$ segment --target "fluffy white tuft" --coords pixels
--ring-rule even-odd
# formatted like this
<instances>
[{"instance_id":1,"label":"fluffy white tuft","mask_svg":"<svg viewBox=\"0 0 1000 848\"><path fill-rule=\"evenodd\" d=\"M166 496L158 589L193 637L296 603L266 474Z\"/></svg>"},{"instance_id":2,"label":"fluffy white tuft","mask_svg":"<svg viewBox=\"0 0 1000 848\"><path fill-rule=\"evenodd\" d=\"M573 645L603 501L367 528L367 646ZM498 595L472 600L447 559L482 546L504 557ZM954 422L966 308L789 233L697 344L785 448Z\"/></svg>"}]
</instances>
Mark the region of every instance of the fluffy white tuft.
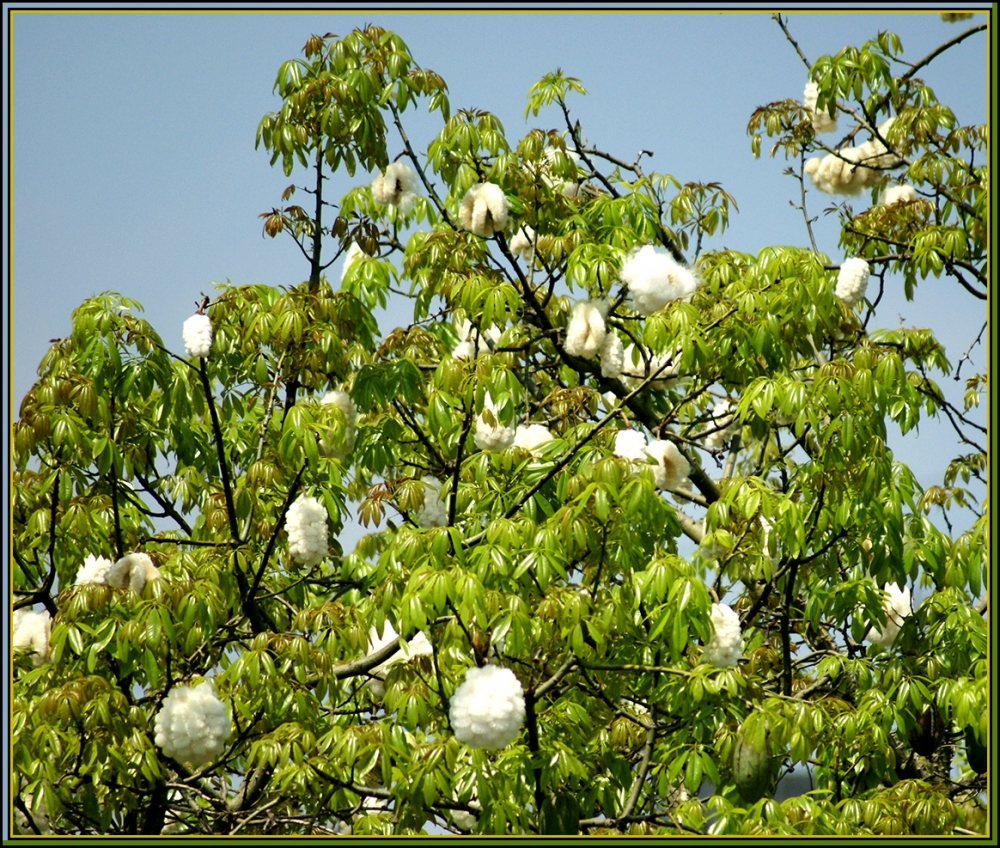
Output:
<instances>
[{"instance_id":1,"label":"fluffy white tuft","mask_svg":"<svg viewBox=\"0 0 1000 848\"><path fill-rule=\"evenodd\" d=\"M644 434L634 429L623 429L616 432L613 452L615 456L627 459L636 463L646 463L646 438Z\"/></svg>"},{"instance_id":2,"label":"fluffy white tuft","mask_svg":"<svg viewBox=\"0 0 1000 848\"><path fill-rule=\"evenodd\" d=\"M475 442L480 449L488 451L501 451L513 445L516 433L515 426L503 425L498 418L497 409L490 394L487 392L484 397L483 410L476 419Z\"/></svg>"},{"instance_id":3,"label":"fluffy white tuft","mask_svg":"<svg viewBox=\"0 0 1000 848\"><path fill-rule=\"evenodd\" d=\"M301 495L288 510L286 521L289 543L289 551L296 562L306 566L314 566L326 557L328 550L328 515L326 510L317 498Z\"/></svg>"},{"instance_id":4,"label":"fluffy white tuft","mask_svg":"<svg viewBox=\"0 0 1000 848\"><path fill-rule=\"evenodd\" d=\"M895 583L889 583L884 586L885 595L883 606L887 618L884 631L872 625L866 637L869 642L877 643L890 648L905 620L912 612L911 595L909 587L902 591Z\"/></svg>"},{"instance_id":5,"label":"fluffy white tuft","mask_svg":"<svg viewBox=\"0 0 1000 848\"><path fill-rule=\"evenodd\" d=\"M543 152L545 167L542 171L542 180L553 189L566 197L575 197L579 195L580 189L580 184L578 180L568 181L556 176L551 173L552 166L556 163L558 156L563 152L552 146L547 146ZM567 150L563 153L572 163L575 171L580 157L576 151Z\"/></svg>"},{"instance_id":6,"label":"fluffy white tuft","mask_svg":"<svg viewBox=\"0 0 1000 848\"><path fill-rule=\"evenodd\" d=\"M688 268L677 263L668 253L657 253L651 245L646 245L632 255L623 266L619 275L631 292L636 310L644 315L652 314L674 300L690 297L696 290L698 282L693 272Z\"/></svg>"},{"instance_id":7,"label":"fluffy white tuft","mask_svg":"<svg viewBox=\"0 0 1000 848\"><path fill-rule=\"evenodd\" d=\"M530 265L534 257L534 248L536 241L536 233L534 229L527 225L522 225L518 230L511 240L509 246L511 253L522 258L527 263Z\"/></svg>"},{"instance_id":8,"label":"fluffy white tuft","mask_svg":"<svg viewBox=\"0 0 1000 848\"><path fill-rule=\"evenodd\" d=\"M527 451L535 456L539 456L541 447L553 439L549 427L539 424L529 424L527 425L518 425L515 432L514 445Z\"/></svg>"},{"instance_id":9,"label":"fluffy white tuft","mask_svg":"<svg viewBox=\"0 0 1000 848\"><path fill-rule=\"evenodd\" d=\"M740 623L738 615L728 605L715 603L711 607L710 616L713 634L708 644L704 647L703 656L706 661L715 666L721 668L736 666L742 653L742 643Z\"/></svg>"},{"instance_id":10,"label":"fluffy white tuft","mask_svg":"<svg viewBox=\"0 0 1000 848\"><path fill-rule=\"evenodd\" d=\"M810 80L806 85L804 93L803 104L811 114L813 129L818 134L823 134L835 131L837 127L836 117L831 117L826 110L817 112L816 107L818 96L818 85Z\"/></svg>"},{"instance_id":11,"label":"fluffy white tuft","mask_svg":"<svg viewBox=\"0 0 1000 848\"><path fill-rule=\"evenodd\" d=\"M709 433L705 439L706 447L717 450L725 448L729 443L731 439L740 429L739 424L735 422L733 413L735 409L734 405L726 398L715 404L712 413L713 417L709 427L713 432Z\"/></svg>"},{"instance_id":12,"label":"fluffy white tuft","mask_svg":"<svg viewBox=\"0 0 1000 848\"><path fill-rule=\"evenodd\" d=\"M592 359L600 349L606 336L605 316L610 305L604 300L594 300L576 303L565 335L564 349L568 354L586 359Z\"/></svg>"},{"instance_id":13,"label":"fluffy white tuft","mask_svg":"<svg viewBox=\"0 0 1000 848\"><path fill-rule=\"evenodd\" d=\"M320 451L326 456L344 459L353 449L356 435L357 407L347 392L340 390L333 390L326 393L321 400L321 404L331 404L337 407L343 414L345 422L344 441L342 445L335 445L332 428L321 436L319 443Z\"/></svg>"},{"instance_id":14,"label":"fluffy white tuft","mask_svg":"<svg viewBox=\"0 0 1000 848\"><path fill-rule=\"evenodd\" d=\"M356 242L352 242L345 253L341 273L341 283L345 279L350 268L361 259L369 256Z\"/></svg>"},{"instance_id":15,"label":"fluffy white tuft","mask_svg":"<svg viewBox=\"0 0 1000 848\"><path fill-rule=\"evenodd\" d=\"M449 716L456 740L475 748L500 749L512 742L519 732L525 717L525 704L522 686L510 669L490 665L481 668L473 667L468 670L462 683L451 696Z\"/></svg>"},{"instance_id":16,"label":"fluffy white tuft","mask_svg":"<svg viewBox=\"0 0 1000 848\"><path fill-rule=\"evenodd\" d=\"M46 661L48 657L52 618L46 610L37 611L24 609L19 609L13 612L13 636L12 649L15 653L20 649L28 648L32 658L33 664L37 667Z\"/></svg>"},{"instance_id":17,"label":"fluffy white tuft","mask_svg":"<svg viewBox=\"0 0 1000 848\"><path fill-rule=\"evenodd\" d=\"M211 347L213 335L211 322L208 316L203 314L195 314L184 322L182 330L183 339L187 355L191 357L207 357Z\"/></svg>"},{"instance_id":18,"label":"fluffy white tuft","mask_svg":"<svg viewBox=\"0 0 1000 848\"><path fill-rule=\"evenodd\" d=\"M616 378L622 375L625 361L623 344L619 336L612 332L607 332L599 352L602 376Z\"/></svg>"},{"instance_id":19,"label":"fluffy white tuft","mask_svg":"<svg viewBox=\"0 0 1000 848\"><path fill-rule=\"evenodd\" d=\"M460 222L463 228L482 238L488 238L506 228L508 216L508 207L506 198L502 189L494 183L479 183L470 188L462 201L459 211Z\"/></svg>"},{"instance_id":20,"label":"fluffy white tuft","mask_svg":"<svg viewBox=\"0 0 1000 848\"><path fill-rule=\"evenodd\" d=\"M426 528L444 526L447 522L447 504L442 495L442 483L432 476L427 475L421 479L424 489L424 503L413 513L413 520L419 527Z\"/></svg>"},{"instance_id":21,"label":"fluffy white tuft","mask_svg":"<svg viewBox=\"0 0 1000 848\"><path fill-rule=\"evenodd\" d=\"M400 640L399 651L370 671L371 677L366 681L373 694L378 699L384 698L385 688L384 681L390 667L398 662L407 662L419 656L431 656L433 652L433 647L425 633L421 631L417 633L413 639L406 643ZM398 635L391 623L385 621L383 632L380 637L375 627L369 628L369 655L381 649L391 641L396 639Z\"/></svg>"},{"instance_id":22,"label":"fluffy white tuft","mask_svg":"<svg viewBox=\"0 0 1000 848\"><path fill-rule=\"evenodd\" d=\"M628 389L635 388L650 376L655 374L655 378L650 380L649 387L658 390L667 390L679 383L678 370L675 360L679 357L679 352L673 356L666 354L657 354L649 356L649 366L634 345L630 344L623 350L623 368L621 379Z\"/></svg>"},{"instance_id":23,"label":"fluffy white tuft","mask_svg":"<svg viewBox=\"0 0 1000 848\"><path fill-rule=\"evenodd\" d=\"M854 195L878 183L884 171L900 166L903 162L899 157L889 152L882 142L874 138L856 147L843 148L838 154L828 154L821 158L815 157L807 161L805 168L815 186L826 194ZM879 133L884 139L895 119L889 118L878 127Z\"/></svg>"},{"instance_id":24,"label":"fluffy white tuft","mask_svg":"<svg viewBox=\"0 0 1000 848\"><path fill-rule=\"evenodd\" d=\"M105 583L113 588L129 588L138 595L142 596L148 594L147 589L153 581L160 578L160 573L148 555L144 553L138 552L124 556L109 568L105 575Z\"/></svg>"},{"instance_id":25,"label":"fluffy white tuft","mask_svg":"<svg viewBox=\"0 0 1000 848\"><path fill-rule=\"evenodd\" d=\"M96 556L88 554L79 570L75 579L75 585L94 584L106 585L106 576L112 565L111 560L101 556Z\"/></svg>"},{"instance_id":26,"label":"fluffy white tuft","mask_svg":"<svg viewBox=\"0 0 1000 848\"><path fill-rule=\"evenodd\" d=\"M197 770L217 759L225 751L225 743L231 735L231 725L225 705L217 698L212 681L205 681L195 686L176 686L170 690L155 718L155 742L166 755Z\"/></svg>"},{"instance_id":27,"label":"fluffy white tuft","mask_svg":"<svg viewBox=\"0 0 1000 848\"><path fill-rule=\"evenodd\" d=\"M652 468L657 489L679 490L683 488L690 472L690 463L681 453L673 442L665 440L654 440L646 447L645 452L653 461Z\"/></svg>"},{"instance_id":28,"label":"fluffy white tuft","mask_svg":"<svg viewBox=\"0 0 1000 848\"><path fill-rule=\"evenodd\" d=\"M887 187L882 193L880 199L880 204L887 207L902 203L909 203L916 199L916 192L912 185L905 184Z\"/></svg>"},{"instance_id":29,"label":"fluffy white tuft","mask_svg":"<svg viewBox=\"0 0 1000 848\"><path fill-rule=\"evenodd\" d=\"M849 305L854 306L863 300L867 286L870 270L868 263L864 259L855 257L844 261L840 267L837 280L835 295Z\"/></svg>"},{"instance_id":30,"label":"fluffy white tuft","mask_svg":"<svg viewBox=\"0 0 1000 848\"><path fill-rule=\"evenodd\" d=\"M453 358L464 359L470 359L495 348L502 334L500 327L491 326L485 329L478 329L465 318L457 323L455 328L459 341L452 353Z\"/></svg>"},{"instance_id":31,"label":"fluffy white tuft","mask_svg":"<svg viewBox=\"0 0 1000 848\"><path fill-rule=\"evenodd\" d=\"M415 172L404 162L398 161L389 165L384 173L378 174L373 181L371 186L373 198L379 203L385 205L394 205L405 215L411 210L416 198L417 180Z\"/></svg>"}]
</instances>

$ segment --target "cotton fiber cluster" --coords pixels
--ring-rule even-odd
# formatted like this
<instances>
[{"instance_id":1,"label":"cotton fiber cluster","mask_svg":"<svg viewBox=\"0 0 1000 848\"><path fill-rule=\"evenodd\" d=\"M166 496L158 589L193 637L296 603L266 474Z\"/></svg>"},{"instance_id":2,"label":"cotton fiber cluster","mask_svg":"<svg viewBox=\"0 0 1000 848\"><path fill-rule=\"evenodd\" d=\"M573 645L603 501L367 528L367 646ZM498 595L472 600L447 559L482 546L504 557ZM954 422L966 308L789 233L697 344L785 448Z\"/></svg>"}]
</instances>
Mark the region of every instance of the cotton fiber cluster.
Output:
<instances>
[{"instance_id":1,"label":"cotton fiber cluster","mask_svg":"<svg viewBox=\"0 0 1000 848\"><path fill-rule=\"evenodd\" d=\"M477 417L475 431L475 442L480 449L488 451L501 451L513 445L516 433L515 427L501 424L497 415L497 408L489 392L484 395L483 412ZM492 423L488 418L492 418Z\"/></svg>"},{"instance_id":2,"label":"cotton fiber cluster","mask_svg":"<svg viewBox=\"0 0 1000 848\"><path fill-rule=\"evenodd\" d=\"M646 436L635 429L624 429L616 431L613 455L624 458L636 463L644 463L646 456Z\"/></svg>"},{"instance_id":3,"label":"cotton fiber cluster","mask_svg":"<svg viewBox=\"0 0 1000 848\"><path fill-rule=\"evenodd\" d=\"M12 648L15 653L20 649L28 649L34 665L38 666L47 660L49 652L49 642L51 630L52 618L46 610L38 611L23 609L18 609L13 612L13 637Z\"/></svg>"},{"instance_id":4,"label":"cotton fiber cluster","mask_svg":"<svg viewBox=\"0 0 1000 848\"><path fill-rule=\"evenodd\" d=\"M295 561L306 566L314 566L326 557L328 550L328 540L327 511L317 498L301 495L288 510L286 521L289 543L289 551Z\"/></svg>"},{"instance_id":5,"label":"cotton fiber cluster","mask_svg":"<svg viewBox=\"0 0 1000 848\"><path fill-rule=\"evenodd\" d=\"M217 759L225 751L225 744L231 734L230 722L226 708L216 695L211 681L205 681L195 686L176 686L170 690L155 718L155 742L168 757L196 769L200 768Z\"/></svg>"},{"instance_id":6,"label":"cotton fiber cluster","mask_svg":"<svg viewBox=\"0 0 1000 848\"><path fill-rule=\"evenodd\" d=\"M837 127L836 117L831 117L826 110L817 111L816 106L818 95L818 85L811 80L805 87L803 103L807 111L811 113L813 128L818 135L835 131Z\"/></svg>"},{"instance_id":7,"label":"cotton fiber cluster","mask_svg":"<svg viewBox=\"0 0 1000 848\"><path fill-rule=\"evenodd\" d=\"M560 151L548 145L543 152L545 166L542 172L542 180L554 190L566 197L575 197L579 195L580 185L577 180L567 181L552 174L552 168ZM575 170L580 157L575 151L566 150L565 154L571 161Z\"/></svg>"},{"instance_id":8,"label":"cotton fiber cluster","mask_svg":"<svg viewBox=\"0 0 1000 848\"><path fill-rule=\"evenodd\" d=\"M654 482L658 489L681 490L687 488L690 471L690 463L680 452L674 443L666 440L653 440L647 444L645 435L633 429L623 429L616 432L613 454L629 460L636 466L637 471L644 467L650 467L654 477Z\"/></svg>"},{"instance_id":9,"label":"cotton fiber cluster","mask_svg":"<svg viewBox=\"0 0 1000 848\"><path fill-rule=\"evenodd\" d=\"M915 189L911 185L905 184L888 187L883 191L880 200L880 204L887 207L902 203L912 202L916 197Z\"/></svg>"},{"instance_id":10,"label":"cotton fiber cluster","mask_svg":"<svg viewBox=\"0 0 1000 848\"><path fill-rule=\"evenodd\" d=\"M688 268L679 264L668 253L657 253L651 245L646 245L632 255L622 267L619 276L629 289L632 295L635 309L643 315L649 315L665 306L669 302L691 296L697 288L698 282L693 272Z\"/></svg>"},{"instance_id":11,"label":"cotton fiber cluster","mask_svg":"<svg viewBox=\"0 0 1000 848\"><path fill-rule=\"evenodd\" d=\"M586 359L594 357L601 348L606 336L605 318L609 308L608 302L603 300L579 301L574 308L565 336L564 349L568 354Z\"/></svg>"},{"instance_id":12,"label":"cotton fiber cluster","mask_svg":"<svg viewBox=\"0 0 1000 848\"><path fill-rule=\"evenodd\" d=\"M147 595L149 587L153 581L159 579L161 575L149 556L145 553L137 552L122 557L109 568L105 575L105 583L113 588L121 589L127 587L140 596Z\"/></svg>"},{"instance_id":13,"label":"cotton fiber cluster","mask_svg":"<svg viewBox=\"0 0 1000 848\"><path fill-rule=\"evenodd\" d=\"M341 282L343 282L350 268L357 262L368 255L356 242L352 242L345 253L341 273Z\"/></svg>"},{"instance_id":14,"label":"cotton fiber cluster","mask_svg":"<svg viewBox=\"0 0 1000 848\"><path fill-rule=\"evenodd\" d=\"M511 240L509 246L511 253L522 258L527 263L530 265L534 257L534 248L536 241L536 233L534 229L527 225L522 225L518 230Z\"/></svg>"},{"instance_id":15,"label":"cotton fiber cluster","mask_svg":"<svg viewBox=\"0 0 1000 848\"><path fill-rule=\"evenodd\" d=\"M470 188L463 199L459 211L460 223L464 229L483 238L489 238L496 232L503 231L507 225L508 215L508 207L506 198L502 189L494 183L479 183Z\"/></svg>"},{"instance_id":16,"label":"cotton fiber cluster","mask_svg":"<svg viewBox=\"0 0 1000 848\"><path fill-rule=\"evenodd\" d=\"M453 357L459 359L471 359L485 352L494 349L503 333L500 328L493 326L483 329L478 329L466 319L463 319L456 324L456 331L459 341L452 353Z\"/></svg>"},{"instance_id":17,"label":"cotton fiber cluster","mask_svg":"<svg viewBox=\"0 0 1000 848\"><path fill-rule=\"evenodd\" d=\"M525 703L521 684L510 669L489 665L481 668L473 667L468 670L462 683L451 696L449 716L454 735L461 742L475 748L498 749L505 747L517 736L525 718Z\"/></svg>"},{"instance_id":18,"label":"cotton fiber cluster","mask_svg":"<svg viewBox=\"0 0 1000 848\"><path fill-rule=\"evenodd\" d=\"M370 671L371 678L366 682L376 699L384 698L385 688L384 681L390 667L398 662L407 662L419 656L432 656L433 648L425 633L421 631L405 645L400 641L399 651ZM381 638L374 626L369 629L369 655L379 650L399 636L387 620L384 625L383 633Z\"/></svg>"},{"instance_id":19,"label":"cotton fiber cluster","mask_svg":"<svg viewBox=\"0 0 1000 848\"><path fill-rule=\"evenodd\" d=\"M863 300L867 286L870 270L868 263L864 259L855 257L844 261L840 267L835 291L835 295L849 305L854 306Z\"/></svg>"},{"instance_id":20,"label":"cotton fiber cluster","mask_svg":"<svg viewBox=\"0 0 1000 848\"><path fill-rule=\"evenodd\" d=\"M648 367L644 358L634 345L630 344L623 350L623 369L620 376L626 387L632 389L637 387L652 375L657 375L647 384L651 388L657 390L668 390L678 383L678 371L675 360L679 358L679 351L672 356L667 354L654 354L649 357Z\"/></svg>"},{"instance_id":21,"label":"cotton fiber cluster","mask_svg":"<svg viewBox=\"0 0 1000 848\"><path fill-rule=\"evenodd\" d=\"M713 431L705 438L705 446L714 449L724 449L734 434L739 431L739 425L735 422L733 414L734 409L733 405L729 400L723 399L716 404L713 409L713 417L710 426Z\"/></svg>"},{"instance_id":22,"label":"cotton fiber cluster","mask_svg":"<svg viewBox=\"0 0 1000 848\"><path fill-rule=\"evenodd\" d=\"M530 424L526 425L517 425L513 446L521 448L536 456L540 456L540 448L553 439L549 427L539 424Z\"/></svg>"},{"instance_id":23,"label":"cotton fiber cluster","mask_svg":"<svg viewBox=\"0 0 1000 848\"><path fill-rule=\"evenodd\" d=\"M417 179L415 172L404 162L398 161L389 165L384 173L377 175L371 185L372 195L376 202L385 205L394 205L404 216L410 213L416 200Z\"/></svg>"},{"instance_id":24,"label":"cotton fiber cluster","mask_svg":"<svg viewBox=\"0 0 1000 848\"><path fill-rule=\"evenodd\" d=\"M211 347L213 335L211 322L208 316L203 314L195 314L186 320L183 325L182 332L186 353L190 357L207 357Z\"/></svg>"},{"instance_id":25,"label":"cotton fiber cluster","mask_svg":"<svg viewBox=\"0 0 1000 848\"><path fill-rule=\"evenodd\" d=\"M321 452L325 455L342 459L348 455L353 448L356 434L357 408L350 396L343 390L333 390L326 393L321 400L321 404L331 404L340 409L343 414L345 422L344 441L341 446L334 444L332 430L328 430L321 438L319 444Z\"/></svg>"},{"instance_id":26,"label":"cotton fiber cluster","mask_svg":"<svg viewBox=\"0 0 1000 848\"><path fill-rule=\"evenodd\" d=\"M432 476L428 475L423 477L421 481L424 488L424 502L413 514L413 520L419 527L428 528L447 525L447 504L442 495L442 483Z\"/></svg>"},{"instance_id":27,"label":"cotton fiber cluster","mask_svg":"<svg viewBox=\"0 0 1000 848\"><path fill-rule=\"evenodd\" d=\"M619 336L612 332L607 332L599 351L602 376L616 378L622 375L625 363L625 352L623 344Z\"/></svg>"},{"instance_id":28,"label":"cotton fiber cluster","mask_svg":"<svg viewBox=\"0 0 1000 848\"><path fill-rule=\"evenodd\" d=\"M901 591L895 583L890 583L884 586L885 595L883 606L887 618L884 630L880 630L874 626L870 628L866 637L869 642L877 643L890 648L905 620L912 612L910 588Z\"/></svg>"},{"instance_id":29,"label":"cotton fiber cluster","mask_svg":"<svg viewBox=\"0 0 1000 848\"><path fill-rule=\"evenodd\" d=\"M94 584L98 584L102 585L106 584L106 576L112 565L112 561L102 556L96 556L88 554L78 572L75 579L75 585Z\"/></svg>"},{"instance_id":30,"label":"cotton fiber cluster","mask_svg":"<svg viewBox=\"0 0 1000 848\"><path fill-rule=\"evenodd\" d=\"M886 169L891 169L903 164L901 159L888 151L882 141L874 138L856 147L843 148L839 153L809 159L804 167L815 186L823 192L832 194L853 195L877 183ZM890 118L879 126L879 133L884 139L894 119Z\"/></svg>"},{"instance_id":31,"label":"cotton fiber cluster","mask_svg":"<svg viewBox=\"0 0 1000 848\"><path fill-rule=\"evenodd\" d=\"M738 615L728 605L715 603L711 606L710 617L713 634L707 645L704 647L703 656L706 661L715 666L721 668L736 666L742 653L741 629Z\"/></svg>"}]
</instances>

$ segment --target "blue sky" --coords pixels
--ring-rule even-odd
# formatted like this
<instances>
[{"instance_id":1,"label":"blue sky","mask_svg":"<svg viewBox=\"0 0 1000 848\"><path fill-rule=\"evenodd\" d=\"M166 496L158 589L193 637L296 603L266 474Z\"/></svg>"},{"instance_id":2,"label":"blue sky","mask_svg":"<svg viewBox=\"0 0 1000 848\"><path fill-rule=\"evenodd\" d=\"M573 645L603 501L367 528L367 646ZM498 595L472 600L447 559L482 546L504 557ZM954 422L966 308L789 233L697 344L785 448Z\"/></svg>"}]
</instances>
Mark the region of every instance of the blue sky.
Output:
<instances>
[{"instance_id":1,"label":"blue sky","mask_svg":"<svg viewBox=\"0 0 1000 848\"><path fill-rule=\"evenodd\" d=\"M531 127L562 127L555 108L524 120L527 91L543 74L558 67L582 80L589 93L570 102L589 142L630 161L642 148L655 151L646 169L670 173L681 181L720 181L740 205L728 231L705 245L756 252L766 244L808 244L801 215L788 204L798 193L781 160L752 157L745 124L756 106L786 97L801 98L806 69L769 14L726 12L410 13L76 13L52 11L13 15L13 283L12 408L14 416L50 339L67 334L72 310L85 298L108 289L136 298L169 347L182 351L181 324L215 280L290 286L307 277L308 269L290 238L263 239L258 214L278 204L288 180L253 144L257 122L279 103L271 90L279 63L298 55L308 36L375 23L399 33L420 65L438 71L449 84L451 107L489 109L502 120L512 145ZM888 29L900 36L909 62L986 17L957 24L945 24L934 13L789 13L788 26L810 61ZM886 293L875 326L934 326L954 366L984 321L986 308L952 283L931 279L908 304L898 289ZM987 35L981 32L939 57L920 74L964 124L981 123L987 115ZM918 436L890 441L925 484L935 483L956 451L949 427L927 423ZM440 116L408 110L407 130L420 151L440 127ZM839 263L835 221L822 217L815 227L820 248ZM366 178L339 174L331 185L338 196ZM984 369L986 350L980 344L963 374ZM820 214L831 198L811 192L810 214ZM393 312L381 330L407 322L405 313ZM956 383L942 376L940 384L960 399ZM401 148L393 138L390 157Z\"/></svg>"}]
</instances>

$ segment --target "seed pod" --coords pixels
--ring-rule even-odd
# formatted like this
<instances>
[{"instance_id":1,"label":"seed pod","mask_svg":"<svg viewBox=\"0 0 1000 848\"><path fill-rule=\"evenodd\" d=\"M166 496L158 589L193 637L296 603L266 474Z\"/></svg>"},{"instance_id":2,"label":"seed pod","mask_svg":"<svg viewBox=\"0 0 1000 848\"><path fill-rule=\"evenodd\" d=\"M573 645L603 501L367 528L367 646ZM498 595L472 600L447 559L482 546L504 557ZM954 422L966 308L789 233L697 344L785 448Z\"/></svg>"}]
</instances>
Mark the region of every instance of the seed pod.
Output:
<instances>
[{"instance_id":1,"label":"seed pod","mask_svg":"<svg viewBox=\"0 0 1000 848\"><path fill-rule=\"evenodd\" d=\"M733 775L737 790L741 798L748 804L753 804L766 795L773 794L777 772L777 761L771 754L770 733L765 734L764 749L759 751L746 737L742 727L737 737L733 758Z\"/></svg>"},{"instance_id":2,"label":"seed pod","mask_svg":"<svg viewBox=\"0 0 1000 848\"><path fill-rule=\"evenodd\" d=\"M967 760L970 767L978 774L985 774L988 768L988 752L985 744L979 741L972 726L971 725L966 728L965 735L965 743Z\"/></svg>"},{"instance_id":3,"label":"seed pod","mask_svg":"<svg viewBox=\"0 0 1000 848\"><path fill-rule=\"evenodd\" d=\"M945 730L945 725L935 705L931 703L921 714L916 725L909 735L909 743L916 753L929 758L942 743Z\"/></svg>"}]
</instances>

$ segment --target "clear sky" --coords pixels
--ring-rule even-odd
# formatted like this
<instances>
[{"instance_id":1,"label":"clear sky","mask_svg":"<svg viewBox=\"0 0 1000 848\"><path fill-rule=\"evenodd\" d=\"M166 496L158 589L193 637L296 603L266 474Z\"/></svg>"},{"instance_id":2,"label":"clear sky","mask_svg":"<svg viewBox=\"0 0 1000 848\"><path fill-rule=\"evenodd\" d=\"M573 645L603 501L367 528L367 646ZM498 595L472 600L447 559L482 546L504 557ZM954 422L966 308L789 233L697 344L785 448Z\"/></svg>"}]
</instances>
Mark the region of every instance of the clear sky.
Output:
<instances>
[{"instance_id":1,"label":"clear sky","mask_svg":"<svg viewBox=\"0 0 1000 848\"><path fill-rule=\"evenodd\" d=\"M13 135L13 206L12 273L13 339L4 356L13 356L12 415L31 384L49 340L69 332L71 311L86 297L109 289L138 299L168 346L182 351L181 324L215 280L292 286L308 275L308 268L290 238L263 239L258 214L277 205L288 180L253 143L258 120L279 103L271 88L280 62L298 56L309 34L338 33L372 22L400 33L418 64L439 72L448 83L452 108L485 108L501 118L512 146L531 127L562 127L557 109L524 119L527 90L543 74L558 67L582 80L589 94L569 101L590 142L629 161L643 148L656 153L646 169L670 173L681 181L720 181L740 205L728 231L705 245L754 252L768 244L808 244L801 216L788 202L798 193L782 159L752 158L746 124L755 107L774 100L801 97L807 70L769 14L732 12L396 13L379 12L77 13L61 10L8 16L13 29ZM791 13L787 24L809 61L889 30L899 35L911 63L985 16L957 24L943 23L935 13ZM955 365L985 319L986 308L953 283L930 279L907 304L898 286L885 295L876 326L933 326ZM920 74L964 124L983 123L987 114L987 35L981 32L936 59ZM949 426L926 425L914 436L889 442L925 484L937 483L956 448ZM815 191L808 195L820 248L839 263L835 220L821 215L832 199ZM419 110L405 112L410 137L421 151L440 127L440 116ZM963 374L985 369L985 343L974 349ZM331 185L337 196L367 177L339 174ZM961 401L960 386L942 375L939 383ZM390 157L401 150L397 139L390 140ZM393 325L407 322L406 314L395 312Z\"/></svg>"}]
</instances>

